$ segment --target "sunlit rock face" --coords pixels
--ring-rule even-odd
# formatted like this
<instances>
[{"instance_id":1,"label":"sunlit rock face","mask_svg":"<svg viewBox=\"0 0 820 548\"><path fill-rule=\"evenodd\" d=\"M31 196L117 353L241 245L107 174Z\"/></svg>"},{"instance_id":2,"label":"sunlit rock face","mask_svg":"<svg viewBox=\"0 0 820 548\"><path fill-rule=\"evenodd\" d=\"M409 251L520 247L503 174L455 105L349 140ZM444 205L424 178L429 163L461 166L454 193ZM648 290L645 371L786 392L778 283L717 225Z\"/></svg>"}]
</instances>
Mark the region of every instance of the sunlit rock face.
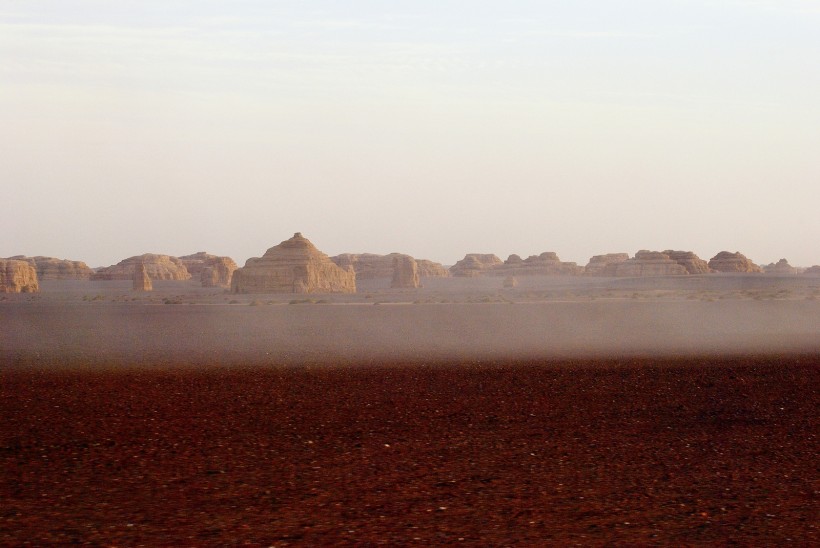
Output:
<instances>
[{"instance_id":1,"label":"sunlit rock face","mask_svg":"<svg viewBox=\"0 0 820 548\"><path fill-rule=\"evenodd\" d=\"M412 257L408 255L397 253L392 253L385 255L366 253L356 254L350 253L330 257L334 263L343 268L351 267L355 271L357 280L366 280L382 278L392 278L394 274L394 258L399 257ZM415 259L419 277L449 277L449 272L441 264L422 259Z\"/></svg>"},{"instance_id":2,"label":"sunlit rock face","mask_svg":"<svg viewBox=\"0 0 820 548\"><path fill-rule=\"evenodd\" d=\"M37 272L38 280L85 280L89 279L93 271L87 264L81 261L74 261L42 256L28 257L19 255L9 258L16 260L24 260L32 264L35 268Z\"/></svg>"},{"instance_id":3,"label":"sunlit rock face","mask_svg":"<svg viewBox=\"0 0 820 548\"><path fill-rule=\"evenodd\" d=\"M628 253L609 253L611 254L597 255L592 257L584 269L584 274L588 276L593 276L610 277L615 276L616 264L624 262L629 259Z\"/></svg>"},{"instance_id":4,"label":"sunlit rock face","mask_svg":"<svg viewBox=\"0 0 820 548\"><path fill-rule=\"evenodd\" d=\"M134 273L132 285L132 289L136 291L152 291L153 289L152 283L150 278L143 263L139 263L134 266Z\"/></svg>"},{"instance_id":5,"label":"sunlit rock face","mask_svg":"<svg viewBox=\"0 0 820 548\"><path fill-rule=\"evenodd\" d=\"M544 252L538 255L534 255L530 256L525 259L521 259L520 256L513 254L503 264L493 268L490 274L496 276L573 276L582 274L584 269L573 262L562 262L555 252Z\"/></svg>"},{"instance_id":6,"label":"sunlit rock face","mask_svg":"<svg viewBox=\"0 0 820 548\"><path fill-rule=\"evenodd\" d=\"M727 251L722 251L712 258L708 264L709 268L716 272L739 273L758 273L763 272L761 268L739 252L732 253Z\"/></svg>"},{"instance_id":7,"label":"sunlit rock face","mask_svg":"<svg viewBox=\"0 0 820 548\"><path fill-rule=\"evenodd\" d=\"M662 252L669 257L669 258L685 268L689 274L706 274L712 271L705 260L701 259L694 253L690 251L681 251L667 250Z\"/></svg>"},{"instance_id":8,"label":"sunlit rock face","mask_svg":"<svg viewBox=\"0 0 820 548\"><path fill-rule=\"evenodd\" d=\"M643 277L666 276L688 275L689 273L686 268L670 258L667 254L654 251L641 250L637 252L634 258L615 264L614 275L618 277Z\"/></svg>"},{"instance_id":9,"label":"sunlit rock face","mask_svg":"<svg viewBox=\"0 0 820 548\"><path fill-rule=\"evenodd\" d=\"M199 252L194 254L179 257L191 275L195 279L199 279L203 287L230 287L233 272L239 267L230 257L213 255L205 252Z\"/></svg>"},{"instance_id":10,"label":"sunlit rock face","mask_svg":"<svg viewBox=\"0 0 820 548\"><path fill-rule=\"evenodd\" d=\"M486 274L495 267L503 264L502 260L494 254L482 254L470 253L450 268L451 275L458 277L478 277Z\"/></svg>"},{"instance_id":11,"label":"sunlit rock face","mask_svg":"<svg viewBox=\"0 0 820 548\"><path fill-rule=\"evenodd\" d=\"M39 286L36 269L30 262L21 260L0 259L0 293L31 293L39 291Z\"/></svg>"},{"instance_id":12,"label":"sunlit rock face","mask_svg":"<svg viewBox=\"0 0 820 548\"><path fill-rule=\"evenodd\" d=\"M776 275L795 275L799 273L799 269L792 267L784 257L776 263L772 263L763 267L763 271L767 274Z\"/></svg>"},{"instance_id":13,"label":"sunlit rock face","mask_svg":"<svg viewBox=\"0 0 820 548\"><path fill-rule=\"evenodd\" d=\"M410 255L399 255L393 257L393 274L391 284L391 288L418 288L420 285L420 279L416 261Z\"/></svg>"},{"instance_id":14,"label":"sunlit rock face","mask_svg":"<svg viewBox=\"0 0 820 548\"><path fill-rule=\"evenodd\" d=\"M91 276L91 280L133 280L136 264L143 264L148 275L153 280L186 280L192 277L182 261L178 258L159 254L144 254L125 259L114 265L98 270Z\"/></svg>"},{"instance_id":15,"label":"sunlit rock face","mask_svg":"<svg viewBox=\"0 0 820 548\"><path fill-rule=\"evenodd\" d=\"M356 275L352 268L340 268L300 233L296 233L293 237L268 250L261 258L249 258L244 267L238 269L233 273L231 288L232 293L356 293Z\"/></svg>"}]
</instances>

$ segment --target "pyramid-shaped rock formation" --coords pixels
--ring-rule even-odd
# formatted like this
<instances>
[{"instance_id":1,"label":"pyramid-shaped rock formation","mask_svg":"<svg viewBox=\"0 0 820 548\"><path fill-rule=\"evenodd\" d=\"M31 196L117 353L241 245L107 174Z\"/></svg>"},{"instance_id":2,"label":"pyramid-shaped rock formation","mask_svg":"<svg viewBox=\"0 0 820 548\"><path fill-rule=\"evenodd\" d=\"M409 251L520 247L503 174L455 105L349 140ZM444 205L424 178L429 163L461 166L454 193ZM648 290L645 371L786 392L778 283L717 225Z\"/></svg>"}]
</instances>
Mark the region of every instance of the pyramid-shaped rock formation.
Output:
<instances>
[{"instance_id":1,"label":"pyramid-shaped rock formation","mask_svg":"<svg viewBox=\"0 0 820 548\"><path fill-rule=\"evenodd\" d=\"M766 274L777 275L795 275L799 273L798 269L790 265L786 259L782 258L776 263L772 263L762 268Z\"/></svg>"},{"instance_id":2,"label":"pyramid-shaped rock formation","mask_svg":"<svg viewBox=\"0 0 820 548\"><path fill-rule=\"evenodd\" d=\"M450 268L450 272L453 276L460 277L476 277L481 276L496 267L503 264L502 260L494 254L486 254L468 253L465 257Z\"/></svg>"},{"instance_id":3,"label":"pyramid-shaped rock formation","mask_svg":"<svg viewBox=\"0 0 820 548\"><path fill-rule=\"evenodd\" d=\"M0 259L0 293L31 293L39 291L39 286L36 269L30 262L22 260Z\"/></svg>"},{"instance_id":4,"label":"pyramid-shaped rock formation","mask_svg":"<svg viewBox=\"0 0 820 548\"><path fill-rule=\"evenodd\" d=\"M761 268L739 252L732 253L727 251L722 251L712 258L708 264L709 268L717 272L740 273L758 273L763 272Z\"/></svg>"},{"instance_id":5,"label":"pyramid-shaped rock formation","mask_svg":"<svg viewBox=\"0 0 820 548\"><path fill-rule=\"evenodd\" d=\"M230 288L233 293L356 293L355 272L351 269L344 269L335 264L328 256L321 252L307 239L297 232L293 237L267 250L261 258L251 258L247 260L245 266L234 271Z\"/></svg>"},{"instance_id":6,"label":"pyramid-shaped rock formation","mask_svg":"<svg viewBox=\"0 0 820 548\"><path fill-rule=\"evenodd\" d=\"M690 251L684 251L666 250L662 252L677 263L685 268L689 274L706 274L711 271L706 261L700 258L694 253Z\"/></svg>"}]
</instances>

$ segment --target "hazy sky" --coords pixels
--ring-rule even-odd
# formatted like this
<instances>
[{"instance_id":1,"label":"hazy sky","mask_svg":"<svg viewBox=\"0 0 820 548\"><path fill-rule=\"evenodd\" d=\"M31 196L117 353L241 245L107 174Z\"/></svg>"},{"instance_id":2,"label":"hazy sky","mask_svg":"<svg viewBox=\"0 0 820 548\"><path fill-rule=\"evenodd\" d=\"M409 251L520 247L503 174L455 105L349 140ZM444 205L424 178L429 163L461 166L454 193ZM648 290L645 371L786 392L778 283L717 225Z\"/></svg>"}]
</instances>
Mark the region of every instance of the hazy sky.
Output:
<instances>
[{"instance_id":1,"label":"hazy sky","mask_svg":"<svg viewBox=\"0 0 820 548\"><path fill-rule=\"evenodd\" d=\"M720 250L741 251L760 264L786 257L794 265L820 264L820 0L708 0L358 1L0 0L0 257L17 254L58 256L103 266L146 251L179 255L205 250L243 262L301 230L325 253L398 251L451 264L468 252L528 255L550 250L584 265L592 254L669 248L692 250L707 260Z\"/></svg>"}]
</instances>

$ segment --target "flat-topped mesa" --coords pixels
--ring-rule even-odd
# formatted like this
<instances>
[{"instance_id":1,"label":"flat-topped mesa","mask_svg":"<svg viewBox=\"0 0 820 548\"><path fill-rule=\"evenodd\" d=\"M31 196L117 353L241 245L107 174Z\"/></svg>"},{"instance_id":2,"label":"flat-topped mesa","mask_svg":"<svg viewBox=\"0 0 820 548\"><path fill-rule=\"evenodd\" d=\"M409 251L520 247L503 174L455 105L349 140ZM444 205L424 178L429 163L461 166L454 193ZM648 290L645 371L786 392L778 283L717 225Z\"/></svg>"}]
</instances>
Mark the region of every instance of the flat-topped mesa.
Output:
<instances>
[{"instance_id":1,"label":"flat-topped mesa","mask_svg":"<svg viewBox=\"0 0 820 548\"><path fill-rule=\"evenodd\" d=\"M193 254L179 257L188 270L192 277L199 279L203 287L230 287L232 274L239 267L230 257L213 255L205 252L200 252Z\"/></svg>"},{"instance_id":2,"label":"flat-topped mesa","mask_svg":"<svg viewBox=\"0 0 820 548\"><path fill-rule=\"evenodd\" d=\"M267 250L261 258L251 258L246 261L245 266L236 270L233 274L231 285L231 293L356 293L356 275L352 268L342 268L337 265L325 254L319 251L312 243L297 232L293 237Z\"/></svg>"},{"instance_id":3,"label":"flat-topped mesa","mask_svg":"<svg viewBox=\"0 0 820 548\"><path fill-rule=\"evenodd\" d=\"M776 263L771 263L763 267L764 273L771 275L786 275L790 276L799 274L800 270L790 265L786 259L782 258Z\"/></svg>"},{"instance_id":4,"label":"flat-topped mesa","mask_svg":"<svg viewBox=\"0 0 820 548\"><path fill-rule=\"evenodd\" d=\"M153 289L152 283L145 267L144 263L137 263L134 267L134 274L133 278L132 289L136 291L152 291Z\"/></svg>"},{"instance_id":5,"label":"flat-topped mesa","mask_svg":"<svg viewBox=\"0 0 820 548\"><path fill-rule=\"evenodd\" d=\"M694 253L690 251L685 251L665 250L663 253L686 269L689 274L706 274L712 272L705 260L701 259Z\"/></svg>"},{"instance_id":6,"label":"flat-topped mesa","mask_svg":"<svg viewBox=\"0 0 820 548\"><path fill-rule=\"evenodd\" d=\"M562 262L555 252L544 252L536 256L532 255L522 260L521 257L515 254L510 255L504 263L492 269L489 275L498 276L574 276L581 275L584 269L573 262Z\"/></svg>"},{"instance_id":7,"label":"flat-topped mesa","mask_svg":"<svg viewBox=\"0 0 820 548\"><path fill-rule=\"evenodd\" d=\"M0 259L0 293L33 293L39 291L39 286L36 269L30 262L22 260L6 259Z\"/></svg>"},{"instance_id":8,"label":"flat-topped mesa","mask_svg":"<svg viewBox=\"0 0 820 548\"><path fill-rule=\"evenodd\" d=\"M616 264L627 261L630 256L626 253L609 253L611 254L598 255L591 257L588 263L584 268L584 275L588 276L611 277L615 276Z\"/></svg>"},{"instance_id":9,"label":"flat-topped mesa","mask_svg":"<svg viewBox=\"0 0 820 548\"><path fill-rule=\"evenodd\" d=\"M762 269L739 252L732 253L727 251L721 251L708 262L709 268L716 272L727 273L761 273Z\"/></svg>"},{"instance_id":10,"label":"flat-topped mesa","mask_svg":"<svg viewBox=\"0 0 820 548\"><path fill-rule=\"evenodd\" d=\"M94 271L85 263L80 261L65 260L51 257L39 256L30 257L19 255L9 258L15 260L24 260L32 264L35 268L37 272L38 280L88 280Z\"/></svg>"},{"instance_id":11,"label":"flat-topped mesa","mask_svg":"<svg viewBox=\"0 0 820 548\"><path fill-rule=\"evenodd\" d=\"M98 270L91 276L91 280L132 280L134 276L136 265L142 263L149 277L153 280L189 280L191 276L184 264L180 259L166 255L149 253L125 259L114 265Z\"/></svg>"},{"instance_id":12,"label":"flat-topped mesa","mask_svg":"<svg viewBox=\"0 0 820 548\"><path fill-rule=\"evenodd\" d=\"M636 253L635 257L626 261L617 263L615 265L614 275L618 277L644 277L667 276L688 275L689 273L685 267L679 264L664 253L653 251L641 250Z\"/></svg>"},{"instance_id":13,"label":"flat-topped mesa","mask_svg":"<svg viewBox=\"0 0 820 548\"><path fill-rule=\"evenodd\" d=\"M393 256L393 272L391 284L391 288L416 288L420 287L419 273L416 261L410 255L399 255Z\"/></svg>"},{"instance_id":14,"label":"flat-topped mesa","mask_svg":"<svg viewBox=\"0 0 820 548\"><path fill-rule=\"evenodd\" d=\"M493 254L485 254L469 253L449 269L452 276L461 277L478 277L484 275L489 271L498 266L503 264L500 258Z\"/></svg>"},{"instance_id":15,"label":"flat-topped mesa","mask_svg":"<svg viewBox=\"0 0 820 548\"><path fill-rule=\"evenodd\" d=\"M368 253L357 254L348 253L330 257L334 263L343 268L351 267L355 271L357 280L366 280L382 278L392 278L394 273L394 258L399 257L410 257L409 255L394 253L383 255ZM419 277L449 277L449 272L441 265L432 261L420 259L415 259Z\"/></svg>"}]
</instances>

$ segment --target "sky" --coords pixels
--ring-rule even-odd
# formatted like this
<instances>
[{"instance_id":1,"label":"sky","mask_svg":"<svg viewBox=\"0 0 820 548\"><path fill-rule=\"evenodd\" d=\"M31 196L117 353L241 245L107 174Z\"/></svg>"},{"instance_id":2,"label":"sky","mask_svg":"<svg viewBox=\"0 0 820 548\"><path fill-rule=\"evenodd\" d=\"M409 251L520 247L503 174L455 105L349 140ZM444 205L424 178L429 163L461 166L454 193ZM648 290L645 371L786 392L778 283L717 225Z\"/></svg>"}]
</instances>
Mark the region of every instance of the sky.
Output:
<instances>
[{"instance_id":1,"label":"sky","mask_svg":"<svg viewBox=\"0 0 820 548\"><path fill-rule=\"evenodd\" d=\"M785 258L798 267L820 262L820 0L462 0L366 1L0 0L0 255L47 255L105 266L145 252L181 255L202 251L233 257L240 265L300 231L329 256L345 252L404 253L452 265L468 252L526 256L548 251L583 265L594 254L672 249L691 250L707 260L721 250L740 251L761 265Z\"/></svg>"}]
</instances>

